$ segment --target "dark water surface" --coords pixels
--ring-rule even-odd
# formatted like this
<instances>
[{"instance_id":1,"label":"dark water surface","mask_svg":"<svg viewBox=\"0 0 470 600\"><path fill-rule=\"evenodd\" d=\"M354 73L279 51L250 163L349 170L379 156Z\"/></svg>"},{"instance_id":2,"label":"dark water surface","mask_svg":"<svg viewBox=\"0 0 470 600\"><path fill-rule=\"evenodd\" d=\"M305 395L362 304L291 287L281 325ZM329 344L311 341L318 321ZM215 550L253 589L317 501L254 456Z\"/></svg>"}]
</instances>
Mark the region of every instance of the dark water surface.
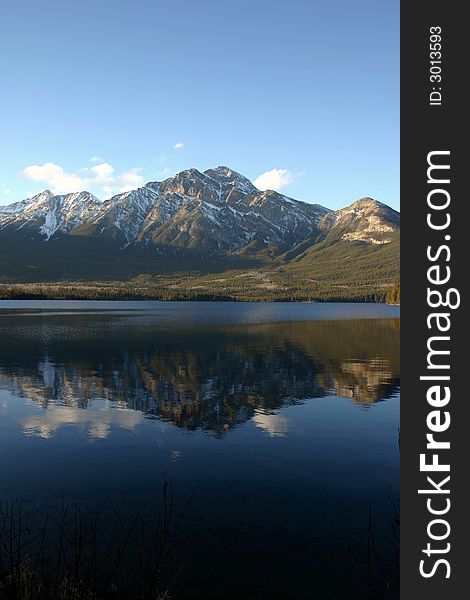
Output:
<instances>
[{"instance_id":1,"label":"dark water surface","mask_svg":"<svg viewBox=\"0 0 470 600\"><path fill-rule=\"evenodd\" d=\"M190 524L187 558L174 593L176 598L274 598L337 599L396 598L397 568L394 522L399 490L399 308L381 305L353 304L283 304L120 302L8 302L0 302L0 499L26 498L47 506L62 497L90 506L110 504L128 511L153 503L164 476L172 480L176 496L184 500L198 487L185 516Z\"/></svg>"}]
</instances>

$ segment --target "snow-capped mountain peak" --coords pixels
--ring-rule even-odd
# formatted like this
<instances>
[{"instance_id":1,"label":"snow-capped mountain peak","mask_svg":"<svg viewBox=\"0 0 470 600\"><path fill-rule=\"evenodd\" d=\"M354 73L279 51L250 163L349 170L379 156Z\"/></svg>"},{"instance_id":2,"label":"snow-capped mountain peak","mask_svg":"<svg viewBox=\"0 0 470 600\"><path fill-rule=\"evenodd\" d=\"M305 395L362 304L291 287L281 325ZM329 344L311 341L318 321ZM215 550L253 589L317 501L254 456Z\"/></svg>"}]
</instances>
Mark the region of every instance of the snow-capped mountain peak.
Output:
<instances>
[{"instance_id":1,"label":"snow-capped mountain peak","mask_svg":"<svg viewBox=\"0 0 470 600\"><path fill-rule=\"evenodd\" d=\"M382 244L399 226L399 215L384 205L368 198L359 200L347 208L334 212L322 206L299 201L274 191L260 191L247 178L228 167L220 166L201 172L194 168L183 171L160 182L149 182L144 187L118 194L102 202L87 191L56 195L47 190L31 198L0 209L0 231L14 235L18 232L47 241L59 235L97 236L116 241L123 248L132 244L147 247L189 249L200 253L233 254L274 246L284 251L310 238L320 238L335 232L343 239L374 241L378 233Z\"/></svg>"}]
</instances>

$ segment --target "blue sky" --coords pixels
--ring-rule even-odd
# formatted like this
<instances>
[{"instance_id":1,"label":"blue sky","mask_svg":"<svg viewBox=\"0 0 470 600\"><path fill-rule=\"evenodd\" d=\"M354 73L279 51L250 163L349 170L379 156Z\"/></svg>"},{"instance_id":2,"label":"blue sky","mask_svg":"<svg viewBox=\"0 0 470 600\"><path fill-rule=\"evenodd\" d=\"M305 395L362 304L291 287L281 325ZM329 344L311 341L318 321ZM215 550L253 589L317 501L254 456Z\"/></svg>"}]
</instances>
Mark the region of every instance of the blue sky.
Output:
<instances>
[{"instance_id":1,"label":"blue sky","mask_svg":"<svg viewBox=\"0 0 470 600\"><path fill-rule=\"evenodd\" d=\"M188 167L203 169L226 164L263 186L274 187L293 197L337 209L367 194L398 209L399 199L399 0L284 0L240 0L230 3L208 0L79 0L72 2L49 0L3 0L0 5L1 134L0 179L0 204L11 203L48 187L58 192L87 189L103 199L119 191L164 178Z\"/></svg>"}]
</instances>

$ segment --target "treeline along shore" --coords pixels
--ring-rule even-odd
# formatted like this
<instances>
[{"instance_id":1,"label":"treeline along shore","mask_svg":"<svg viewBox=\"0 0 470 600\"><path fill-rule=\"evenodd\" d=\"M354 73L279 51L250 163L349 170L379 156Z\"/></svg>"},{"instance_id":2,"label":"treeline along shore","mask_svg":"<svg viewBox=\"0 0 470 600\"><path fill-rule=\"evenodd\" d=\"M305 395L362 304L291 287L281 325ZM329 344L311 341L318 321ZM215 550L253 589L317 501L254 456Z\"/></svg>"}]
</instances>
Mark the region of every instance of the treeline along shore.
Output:
<instances>
[{"instance_id":1,"label":"treeline along shore","mask_svg":"<svg viewBox=\"0 0 470 600\"><path fill-rule=\"evenodd\" d=\"M141 276L128 281L69 281L38 283L0 283L0 300L150 300L173 301L216 301L331 302L373 302L395 304L400 304L400 283L393 283L378 290L363 284L355 286L327 285L315 285L305 281L291 286L279 284L260 272L255 274L236 274L217 276L173 278L169 280L148 276Z\"/></svg>"}]
</instances>

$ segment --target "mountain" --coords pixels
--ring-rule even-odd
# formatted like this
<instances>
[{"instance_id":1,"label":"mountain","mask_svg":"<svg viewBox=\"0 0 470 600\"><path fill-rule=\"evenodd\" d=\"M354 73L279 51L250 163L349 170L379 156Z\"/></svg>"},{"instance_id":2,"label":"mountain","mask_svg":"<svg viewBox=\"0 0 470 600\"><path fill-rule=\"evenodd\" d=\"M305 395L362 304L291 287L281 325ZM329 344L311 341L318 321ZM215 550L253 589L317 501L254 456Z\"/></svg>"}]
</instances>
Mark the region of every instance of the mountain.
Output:
<instances>
[{"instance_id":1,"label":"mountain","mask_svg":"<svg viewBox=\"0 0 470 600\"><path fill-rule=\"evenodd\" d=\"M18 231L24 228L30 234L39 234L47 241L58 232L66 233L78 227L89 219L93 218L96 207L99 203L98 199L88 192L73 193L65 195L54 195L49 189L26 200L4 207L0 211L0 229Z\"/></svg>"},{"instance_id":2,"label":"mountain","mask_svg":"<svg viewBox=\"0 0 470 600\"><path fill-rule=\"evenodd\" d=\"M337 239L366 241L376 244L389 243L395 238L394 234L400 229L400 217L398 213L387 206L370 198L363 198L343 209L326 214L320 223L320 228L327 233L327 238L332 240Z\"/></svg>"},{"instance_id":3,"label":"mountain","mask_svg":"<svg viewBox=\"0 0 470 600\"><path fill-rule=\"evenodd\" d=\"M235 252L249 245L277 244L291 246L318 232L318 222L330 211L320 206L299 202L273 191L261 192L245 177L225 167L219 167L202 173L194 169L184 171L162 182L152 182L141 188L115 196L103 203L87 192L55 196L48 190L26 201L11 205L0 217L0 229L7 232L24 230L29 236L42 236L45 241L62 234L110 237L123 245L153 245L157 247L194 248L200 251Z\"/></svg>"},{"instance_id":4,"label":"mountain","mask_svg":"<svg viewBox=\"0 0 470 600\"><path fill-rule=\"evenodd\" d=\"M246 269L305 262L320 250L333 249L335 255L343 245L356 251L359 246L365 254L377 252L380 247L398 243L399 227L399 213L370 198L360 199L344 209L333 211L320 205L299 201L272 190L260 191L247 178L227 167L220 166L203 172L193 169L183 171L161 182L149 182L143 187L114 196L102 202L87 191L57 196L47 190L31 198L0 208L0 281L50 281L68 279L128 279L142 273L159 274L177 271L217 272L235 268Z\"/></svg>"}]
</instances>

